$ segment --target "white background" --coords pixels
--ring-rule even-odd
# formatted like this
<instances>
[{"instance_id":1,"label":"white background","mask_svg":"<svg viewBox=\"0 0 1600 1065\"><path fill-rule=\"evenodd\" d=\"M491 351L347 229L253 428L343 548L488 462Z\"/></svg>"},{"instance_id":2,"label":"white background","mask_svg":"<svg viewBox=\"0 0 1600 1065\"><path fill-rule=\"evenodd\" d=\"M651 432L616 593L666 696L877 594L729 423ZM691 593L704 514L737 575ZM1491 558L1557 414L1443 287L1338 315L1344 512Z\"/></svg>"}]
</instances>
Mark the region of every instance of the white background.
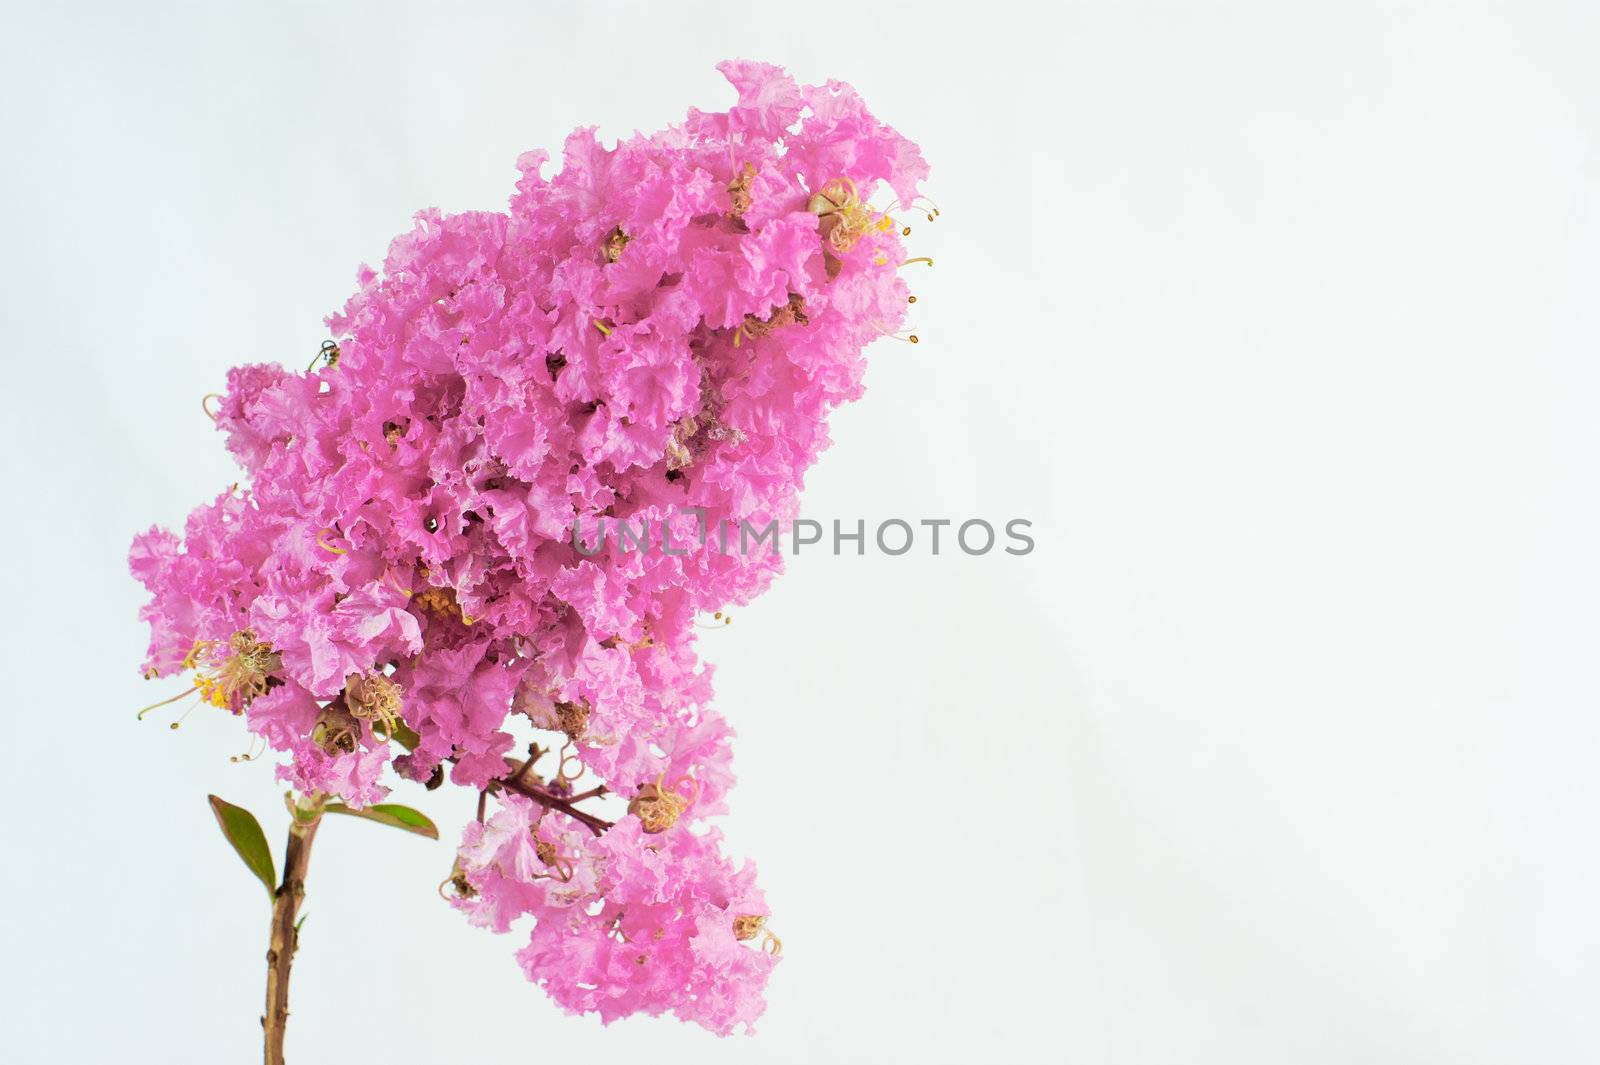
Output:
<instances>
[{"instance_id":1,"label":"white background","mask_svg":"<svg viewBox=\"0 0 1600 1065\"><path fill-rule=\"evenodd\" d=\"M1600 223L1595 210L1599 23L1587 5L1141 4L740 4L540 5L6 5L0 284L5 307L4 774L3 1038L9 1062L242 1062L256 1059L268 907L211 824L206 791L255 807L278 845L282 813L268 767L227 762L246 743L236 721L197 713L178 734L132 713L162 693L137 677L145 638L124 557L131 535L154 521L173 524L237 475L199 406L236 361L308 363L363 260L376 262L415 209L503 206L518 153L594 123L608 139L733 99L711 64L730 55L783 61L803 80L844 79L925 150L944 217L912 237L939 265L914 277L921 345L877 344L864 400L836 416L836 443L807 483L809 517L1030 517L1040 545L1031 557L801 557L766 598L705 639L742 776L726 826L737 851L757 858L786 948L757 1037L722 1041L669 1019L600 1024L561 1015L512 963L519 940L471 929L435 896L450 848L354 821L328 824L317 844L295 985L290 1058L317 1062L1063 1062L1114 1065L1600 1061L1596 706ZM470 796L407 794L455 836Z\"/></svg>"}]
</instances>

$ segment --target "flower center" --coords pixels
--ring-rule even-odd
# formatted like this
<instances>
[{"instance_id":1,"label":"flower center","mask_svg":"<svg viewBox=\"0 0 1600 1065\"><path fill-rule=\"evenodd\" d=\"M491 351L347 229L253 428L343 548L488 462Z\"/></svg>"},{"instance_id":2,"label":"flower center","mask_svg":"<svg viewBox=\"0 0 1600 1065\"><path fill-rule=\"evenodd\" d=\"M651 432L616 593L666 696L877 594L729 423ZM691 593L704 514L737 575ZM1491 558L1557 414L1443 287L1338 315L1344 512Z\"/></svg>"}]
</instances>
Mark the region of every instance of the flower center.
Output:
<instances>
[{"instance_id":1,"label":"flower center","mask_svg":"<svg viewBox=\"0 0 1600 1065\"><path fill-rule=\"evenodd\" d=\"M808 200L807 209L819 217L819 230L833 250L838 253L848 252L862 236L875 229L882 231L892 227L894 221L887 215L880 215L859 199L857 187L851 179L839 178L828 182Z\"/></svg>"},{"instance_id":2,"label":"flower center","mask_svg":"<svg viewBox=\"0 0 1600 1065\"><path fill-rule=\"evenodd\" d=\"M659 834L673 827L679 819L682 813L693 801L697 788L693 779L688 777L681 778L669 789L664 786L664 774L658 774L656 782L642 785L628 806L628 812L639 818L646 834ZM685 783L689 785L688 794L682 794L676 789Z\"/></svg>"},{"instance_id":3,"label":"flower center","mask_svg":"<svg viewBox=\"0 0 1600 1065\"><path fill-rule=\"evenodd\" d=\"M359 720L368 722L376 730L381 723L386 737L392 736L400 720L401 688L383 674L352 674L347 677L344 693L344 700L350 715Z\"/></svg>"},{"instance_id":4,"label":"flower center","mask_svg":"<svg viewBox=\"0 0 1600 1065\"><path fill-rule=\"evenodd\" d=\"M237 714L271 687L271 675L282 668L281 657L269 645L259 641L250 629L238 631L226 641L197 641L183 663L183 668L196 669L195 686L203 701Z\"/></svg>"}]
</instances>

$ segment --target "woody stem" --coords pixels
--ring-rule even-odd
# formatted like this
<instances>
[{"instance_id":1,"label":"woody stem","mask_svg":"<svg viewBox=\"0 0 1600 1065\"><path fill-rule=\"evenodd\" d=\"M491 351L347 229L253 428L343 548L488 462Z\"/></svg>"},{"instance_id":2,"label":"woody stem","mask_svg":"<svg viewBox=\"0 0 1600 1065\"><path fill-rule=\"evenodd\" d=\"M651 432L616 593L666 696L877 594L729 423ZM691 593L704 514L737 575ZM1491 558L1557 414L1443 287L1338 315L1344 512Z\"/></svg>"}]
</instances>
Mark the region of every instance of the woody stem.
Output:
<instances>
[{"instance_id":1,"label":"woody stem","mask_svg":"<svg viewBox=\"0 0 1600 1065\"><path fill-rule=\"evenodd\" d=\"M537 786L523 781L524 771L529 763L520 763L507 760L513 772L496 783L508 790L527 798L549 809L557 810L585 825L596 837L601 835L614 824L577 808L574 804L575 798L565 798L550 794ZM592 797L592 793L577 798Z\"/></svg>"},{"instance_id":2,"label":"woody stem","mask_svg":"<svg viewBox=\"0 0 1600 1065\"><path fill-rule=\"evenodd\" d=\"M308 809L293 808L284 858L283 877L274 895L269 948L267 955L268 968L265 1011L262 1017L265 1065L284 1065L284 1035L289 1014L288 995L291 968L298 941L297 916L304 897L304 886L313 842L320 823L321 804L318 800Z\"/></svg>"}]
</instances>

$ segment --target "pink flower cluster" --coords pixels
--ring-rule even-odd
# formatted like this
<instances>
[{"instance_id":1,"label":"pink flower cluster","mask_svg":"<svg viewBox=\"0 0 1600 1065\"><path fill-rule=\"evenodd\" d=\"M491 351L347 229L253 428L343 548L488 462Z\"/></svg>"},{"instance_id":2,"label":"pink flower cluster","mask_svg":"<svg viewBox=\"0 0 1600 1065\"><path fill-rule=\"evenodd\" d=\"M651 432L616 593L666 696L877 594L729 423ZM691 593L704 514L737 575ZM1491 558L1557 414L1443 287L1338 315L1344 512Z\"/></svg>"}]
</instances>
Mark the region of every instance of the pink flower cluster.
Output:
<instances>
[{"instance_id":1,"label":"pink flower cluster","mask_svg":"<svg viewBox=\"0 0 1600 1065\"><path fill-rule=\"evenodd\" d=\"M695 618L759 594L780 566L779 555L694 548L696 522L792 520L803 475L827 443L827 412L860 394L864 346L900 326L907 302L898 225L866 202L882 182L906 205L927 171L916 147L873 118L848 85L798 86L781 68L741 60L720 66L739 94L734 107L605 149L587 128L568 137L560 174L544 178L545 153L526 153L508 212L421 213L330 324L338 357L307 373L264 364L234 368L214 418L251 481L192 512L183 539L157 527L135 539L130 567L150 591L148 677L190 672L202 698L237 714L285 760L277 772L295 787L365 805L385 797L384 770L436 786L441 778L493 795L487 816L467 827L452 877L454 902L474 922L504 931L523 914L536 919L520 963L566 1009L615 1016L669 1011L723 1034L756 1019L775 952L751 866L734 867L703 818L723 811L731 777L728 726L709 708L709 671L695 656ZM577 552L571 528L602 517L678 528L688 552ZM561 766L546 778L513 754L515 721L562 735ZM572 813L578 772L631 802L613 826Z\"/></svg>"}]
</instances>

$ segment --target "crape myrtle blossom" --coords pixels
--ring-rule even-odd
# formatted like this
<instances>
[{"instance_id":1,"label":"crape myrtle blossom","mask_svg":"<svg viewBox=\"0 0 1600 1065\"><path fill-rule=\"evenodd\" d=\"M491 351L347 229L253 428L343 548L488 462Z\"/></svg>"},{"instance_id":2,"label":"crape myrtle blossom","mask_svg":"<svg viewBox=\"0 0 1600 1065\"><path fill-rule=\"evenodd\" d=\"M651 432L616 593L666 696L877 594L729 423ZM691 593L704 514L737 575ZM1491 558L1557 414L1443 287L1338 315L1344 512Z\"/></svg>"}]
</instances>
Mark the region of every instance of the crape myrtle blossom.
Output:
<instances>
[{"instance_id":1,"label":"crape myrtle blossom","mask_svg":"<svg viewBox=\"0 0 1600 1065\"><path fill-rule=\"evenodd\" d=\"M602 517L654 525L695 507L711 522L793 520L804 473L826 446L829 410L862 394L863 347L901 327L908 300L900 224L866 203L879 188L909 206L927 169L915 145L875 119L846 84L800 86L776 66L738 60L720 66L739 94L735 106L605 148L589 128L572 133L553 177L544 152L526 153L506 212L421 213L328 325L336 343L311 372L263 364L235 367L211 413L249 480L192 512L181 537L157 527L135 539L129 564L150 593L147 677L186 676L206 703L233 712L281 758L280 780L358 806L382 801L398 777L435 786L444 780L489 794L483 815L466 829L446 893L473 923L505 932L519 916L535 919L518 961L565 1008L603 1018L669 1011L722 1034L755 1021L777 952L751 866L732 863L704 818L726 811L732 733L710 706L710 671L695 655L695 618L751 600L782 567L778 553L581 554L569 530ZM512 719L563 735L558 768L544 775L513 750ZM609 793L631 801L614 824L580 812L579 800Z\"/></svg>"}]
</instances>

